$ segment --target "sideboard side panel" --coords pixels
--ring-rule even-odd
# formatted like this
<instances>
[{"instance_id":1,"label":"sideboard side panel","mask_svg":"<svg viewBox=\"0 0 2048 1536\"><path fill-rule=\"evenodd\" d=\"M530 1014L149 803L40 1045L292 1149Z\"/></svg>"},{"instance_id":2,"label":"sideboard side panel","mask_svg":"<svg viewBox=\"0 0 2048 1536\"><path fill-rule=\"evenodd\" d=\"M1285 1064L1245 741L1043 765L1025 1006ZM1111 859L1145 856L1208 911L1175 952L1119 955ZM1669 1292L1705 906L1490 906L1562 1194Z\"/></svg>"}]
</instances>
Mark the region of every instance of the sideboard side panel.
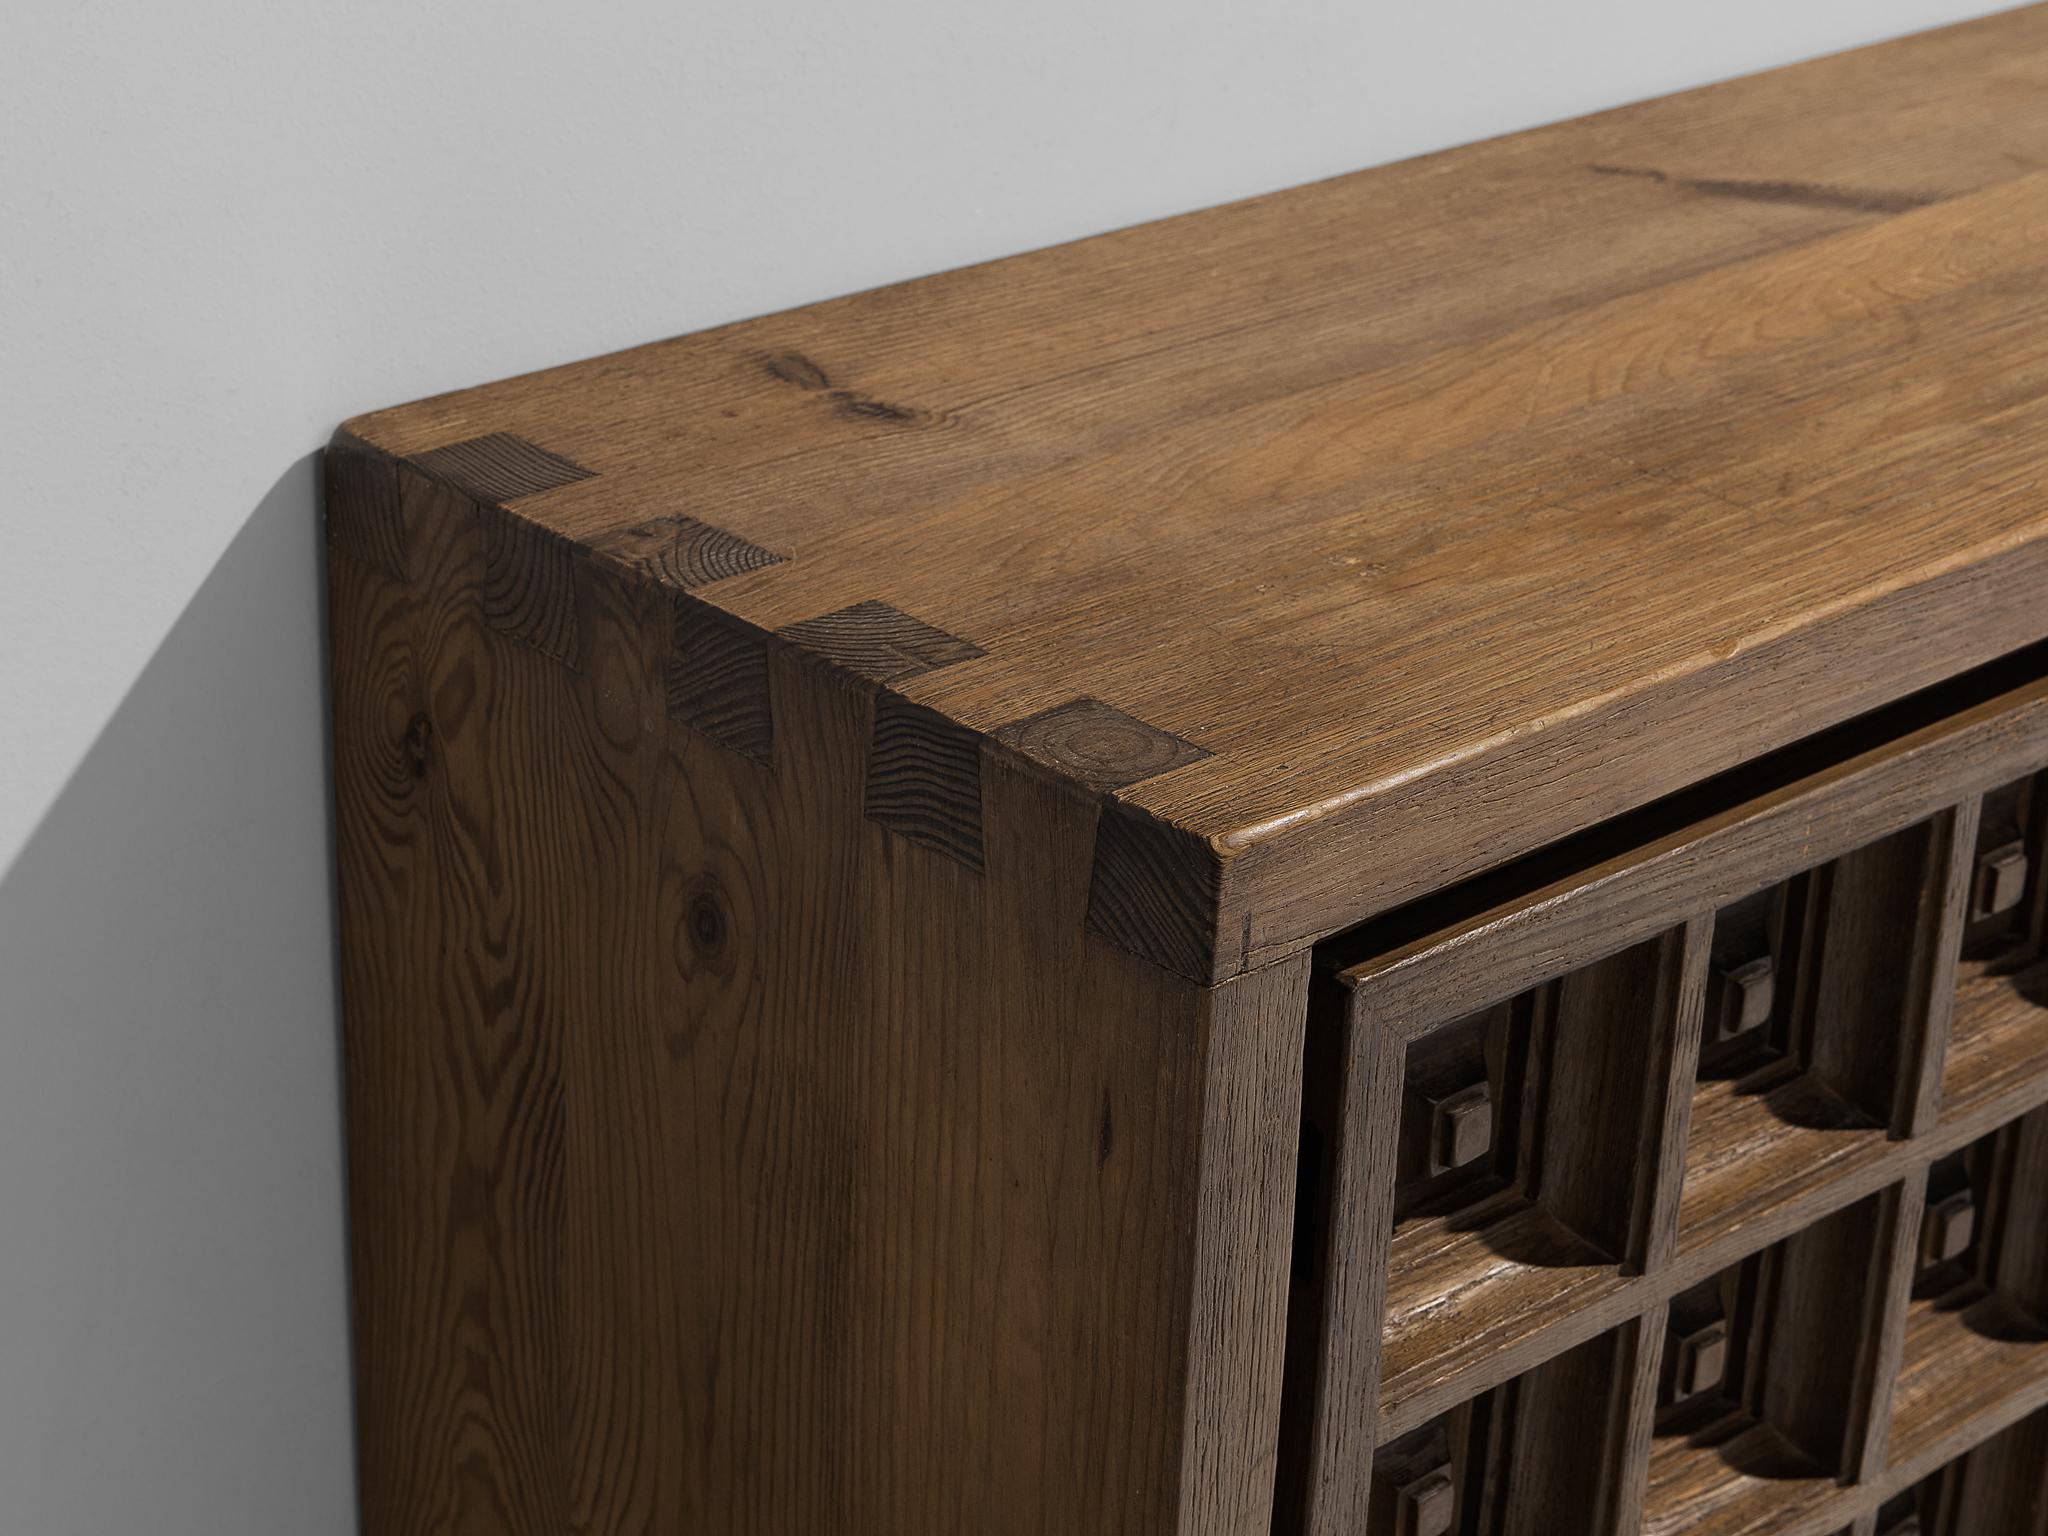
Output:
<instances>
[{"instance_id":1,"label":"sideboard side panel","mask_svg":"<svg viewBox=\"0 0 2048 1536\"><path fill-rule=\"evenodd\" d=\"M550 1536L669 1529L758 1536L932 1532L1265 1536L1271 1491L1296 1143L1305 957L1213 990L1167 975L1085 931L1097 799L999 749L890 757L890 795L876 796L876 713L899 708L882 688L795 645L723 638L716 681L759 728L720 735L672 714L693 692L675 594L525 546L517 519L408 470L355 456L330 505L334 688L362 1482L367 1536ZM903 791L939 762L946 837L928 837Z\"/></svg>"}]
</instances>

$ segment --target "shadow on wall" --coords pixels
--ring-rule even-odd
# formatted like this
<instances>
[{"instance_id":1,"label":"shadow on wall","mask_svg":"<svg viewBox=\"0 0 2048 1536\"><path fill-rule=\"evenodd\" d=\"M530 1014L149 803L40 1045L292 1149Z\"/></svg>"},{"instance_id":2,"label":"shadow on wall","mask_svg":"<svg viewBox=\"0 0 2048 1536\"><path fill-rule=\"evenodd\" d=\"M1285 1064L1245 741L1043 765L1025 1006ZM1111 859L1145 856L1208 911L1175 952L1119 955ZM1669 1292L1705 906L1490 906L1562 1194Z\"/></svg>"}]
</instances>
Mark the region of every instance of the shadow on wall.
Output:
<instances>
[{"instance_id":1,"label":"shadow on wall","mask_svg":"<svg viewBox=\"0 0 2048 1536\"><path fill-rule=\"evenodd\" d=\"M0 1382L0 1527L41 1533L353 1532L355 1525L349 1408L336 986L332 936L317 453L285 471L213 569L0 883Z\"/></svg>"}]
</instances>

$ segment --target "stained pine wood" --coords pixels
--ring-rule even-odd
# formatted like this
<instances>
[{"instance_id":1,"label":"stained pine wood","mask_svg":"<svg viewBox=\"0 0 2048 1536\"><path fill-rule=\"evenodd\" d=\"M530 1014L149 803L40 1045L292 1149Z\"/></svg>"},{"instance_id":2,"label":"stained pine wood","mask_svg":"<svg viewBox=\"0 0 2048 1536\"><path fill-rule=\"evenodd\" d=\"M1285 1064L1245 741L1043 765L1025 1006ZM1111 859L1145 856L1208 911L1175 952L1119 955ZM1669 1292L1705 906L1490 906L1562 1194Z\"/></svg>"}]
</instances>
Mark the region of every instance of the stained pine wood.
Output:
<instances>
[{"instance_id":1,"label":"stained pine wood","mask_svg":"<svg viewBox=\"0 0 2048 1536\"><path fill-rule=\"evenodd\" d=\"M369 1536L638 1532L1187 1536L1604 1536L2033 1528L2048 1492L2048 876L2048 246L2048 7L357 418L327 456L334 727L364 1520Z\"/></svg>"},{"instance_id":2,"label":"stained pine wood","mask_svg":"<svg viewBox=\"0 0 2048 1536\"><path fill-rule=\"evenodd\" d=\"M1210 990L1169 976L1088 935L1083 922L1094 802L1025 762L979 755L976 858L875 815L876 691L782 652L769 656L777 773L668 718L664 610L599 568L573 562L561 590L498 580L490 516L460 491L411 468L385 466L380 495L408 578L342 554L334 560L335 708L365 1526L380 1535L565 1531L1263 1530L1271 1500L1298 1108L1305 967L1292 963Z\"/></svg>"},{"instance_id":3,"label":"stained pine wood","mask_svg":"<svg viewBox=\"0 0 2048 1536\"><path fill-rule=\"evenodd\" d=\"M1662 943L1661 983L1615 1013L1642 1054L1619 1075L1595 1042L1576 1051L1575 1072L1605 1084L1603 1137L1629 1122L1644 1126L1635 1156L1602 1155L1604 1200L1647 1199L1646 1273L1590 1268L1589 1245L1533 1238L1477 1213L1380 1237L1372 1114L1389 1090L1358 1099L1360 1118L1332 1140L1328 1263L1300 1305L1320 1309L1325 1347L1315 1371L1290 1374L1317 1397L1321 1418L1299 1433L1307 1449L1305 1530L1344 1533L1365 1487L1352 1440L1361 1400L1376 1406L1381 1436L1397 1435L1636 1318L1659 1317L1672 1296L1772 1245L1785 1311L1757 1370L1764 1394L1711 1436L1644 1439L1643 1384L1602 1454L1624 1486L1639 1487L1646 1529L1835 1530L1901 1469L1956 1454L2040 1401L2039 1346L2015 1340L2002 1354L1943 1343L1946 1316L1906 1302L1919 1235L1919 1185L1929 1164L2048 1100L2048 993L2033 992L2028 953L1958 967L1960 927L1983 795L2048 756L2048 656L2033 652L1689 798L1432 900L1324 947L1334 1054L1349 1081L1399 1080L1403 1044L1500 996L1565 981L1556 996L1611 997L1634 956ZM1805 939L1782 977L1791 1054L1737 1077L1711 1077L1699 1053L1716 911L1791 880L1806 882ZM2011 1274L2032 1277L2035 1249L2023 1238ZM2033 1149L2014 1163L2048 1179Z\"/></svg>"},{"instance_id":4,"label":"stained pine wood","mask_svg":"<svg viewBox=\"0 0 2048 1536\"><path fill-rule=\"evenodd\" d=\"M1955 1500L1953 1528L1958 1533L1985 1531L2007 1536L2044 1536L2048 1531L2048 1492L2044 1492L2042 1472L2048 1465L2048 1414L2037 1414L1972 1452L1961 1473Z\"/></svg>"},{"instance_id":5,"label":"stained pine wood","mask_svg":"<svg viewBox=\"0 0 2048 1536\"><path fill-rule=\"evenodd\" d=\"M728 327L356 419L351 437L513 503L520 533L602 554L663 518L720 529L757 564L703 590L703 602L766 635L879 601L976 653L904 683L910 700L983 737L1085 698L1200 752L1116 794L1150 863L1199 886L1199 901L1149 922L1119 906L1104 919L1150 957L1201 980L1225 977L1403 900L2048 633L2048 515L2032 488L2048 368L2040 231L2048 204L2048 14L2037 8L1177 219Z\"/></svg>"}]
</instances>

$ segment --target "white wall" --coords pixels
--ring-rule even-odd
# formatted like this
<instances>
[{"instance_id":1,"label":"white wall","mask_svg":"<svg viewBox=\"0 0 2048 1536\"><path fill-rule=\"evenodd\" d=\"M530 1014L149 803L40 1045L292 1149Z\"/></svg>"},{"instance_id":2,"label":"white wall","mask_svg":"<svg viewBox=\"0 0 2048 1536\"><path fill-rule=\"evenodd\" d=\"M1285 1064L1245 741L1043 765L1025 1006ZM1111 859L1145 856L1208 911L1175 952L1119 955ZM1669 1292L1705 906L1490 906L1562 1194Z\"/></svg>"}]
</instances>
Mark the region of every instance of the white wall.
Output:
<instances>
[{"instance_id":1,"label":"white wall","mask_svg":"<svg viewBox=\"0 0 2048 1536\"><path fill-rule=\"evenodd\" d=\"M1538 123L1996 8L1969 0L1556 0L1259 0L881 0L877 3L350 4L14 0L0 51L0 1536L344 1532L352 1527L337 1057L323 753L314 451L342 416L443 389Z\"/></svg>"}]
</instances>

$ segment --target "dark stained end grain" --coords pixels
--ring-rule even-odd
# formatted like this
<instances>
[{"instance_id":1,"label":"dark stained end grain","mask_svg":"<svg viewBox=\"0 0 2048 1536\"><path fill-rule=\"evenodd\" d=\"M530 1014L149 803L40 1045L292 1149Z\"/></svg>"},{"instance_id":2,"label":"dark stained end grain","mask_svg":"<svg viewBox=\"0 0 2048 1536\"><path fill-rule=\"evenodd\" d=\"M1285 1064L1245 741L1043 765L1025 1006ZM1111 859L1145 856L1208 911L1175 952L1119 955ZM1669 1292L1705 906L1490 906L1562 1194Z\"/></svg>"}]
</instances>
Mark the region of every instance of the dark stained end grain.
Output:
<instances>
[{"instance_id":1,"label":"dark stained end grain","mask_svg":"<svg viewBox=\"0 0 2048 1536\"><path fill-rule=\"evenodd\" d=\"M885 684L982 656L982 648L926 623L886 603L872 600L783 627L777 634L791 645L870 681Z\"/></svg>"},{"instance_id":2,"label":"dark stained end grain","mask_svg":"<svg viewBox=\"0 0 2048 1536\"><path fill-rule=\"evenodd\" d=\"M1203 838L1161 822L1142 811L1113 798L1105 800L1097 831L1086 920L1088 928L1134 954L1179 975L1203 980L1211 976L1221 894L1221 866L1212 847Z\"/></svg>"},{"instance_id":3,"label":"dark stained end grain","mask_svg":"<svg viewBox=\"0 0 2048 1536\"><path fill-rule=\"evenodd\" d=\"M442 446L413 456L410 461L429 475L453 485L483 502L501 504L594 476L595 472L513 434L492 433Z\"/></svg>"},{"instance_id":4,"label":"dark stained end grain","mask_svg":"<svg viewBox=\"0 0 2048 1536\"><path fill-rule=\"evenodd\" d=\"M865 795L866 817L899 835L936 850L979 872L983 864L983 838L980 739L973 731L885 690L877 696Z\"/></svg>"},{"instance_id":5,"label":"dark stained end grain","mask_svg":"<svg viewBox=\"0 0 2048 1536\"><path fill-rule=\"evenodd\" d=\"M521 641L569 667L578 665L579 644L575 589L575 549L568 541L493 507L483 512L484 582L481 597L483 618L493 629Z\"/></svg>"},{"instance_id":6,"label":"dark stained end grain","mask_svg":"<svg viewBox=\"0 0 2048 1536\"><path fill-rule=\"evenodd\" d=\"M324 455L327 535L332 548L401 582L408 579L403 516L395 467L391 459L337 442Z\"/></svg>"},{"instance_id":7,"label":"dark stained end grain","mask_svg":"<svg viewBox=\"0 0 2048 1536\"><path fill-rule=\"evenodd\" d=\"M672 720L763 766L772 760L774 734L766 635L699 601L678 597L674 604L671 654L667 674L667 712Z\"/></svg>"},{"instance_id":8,"label":"dark stained end grain","mask_svg":"<svg viewBox=\"0 0 2048 1536\"><path fill-rule=\"evenodd\" d=\"M996 729L996 738L1049 768L1098 791L1117 790L1210 756L1207 750L1099 700L1082 697Z\"/></svg>"},{"instance_id":9,"label":"dark stained end grain","mask_svg":"<svg viewBox=\"0 0 2048 1536\"><path fill-rule=\"evenodd\" d=\"M689 591L754 570L783 563L786 557L769 551L745 539L683 514L652 519L594 541L594 549L663 585Z\"/></svg>"}]
</instances>

